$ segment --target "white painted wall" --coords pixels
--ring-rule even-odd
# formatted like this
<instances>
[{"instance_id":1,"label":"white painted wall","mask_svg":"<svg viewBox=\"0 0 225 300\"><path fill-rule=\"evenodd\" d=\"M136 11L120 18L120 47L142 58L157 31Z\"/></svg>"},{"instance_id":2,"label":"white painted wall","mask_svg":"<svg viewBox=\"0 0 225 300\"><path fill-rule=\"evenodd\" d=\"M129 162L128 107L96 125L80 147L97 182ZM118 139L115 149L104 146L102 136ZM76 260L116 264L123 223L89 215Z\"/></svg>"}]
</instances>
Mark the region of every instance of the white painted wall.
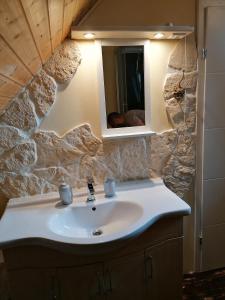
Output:
<instances>
[{"instance_id":1,"label":"white painted wall","mask_svg":"<svg viewBox=\"0 0 225 300\"><path fill-rule=\"evenodd\" d=\"M98 96L97 73L95 46L93 42L78 42L81 53L82 61L77 71L77 72L71 81L67 86L61 86L58 91L56 101L49 114L45 119L41 126L41 129L53 130L62 135L72 128L85 122L90 123L94 132L98 136L100 136L100 128L99 105Z\"/></svg>"},{"instance_id":2,"label":"white painted wall","mask_svg":"<svg viewBox=\"0 0 225 300\"><path fill-rule=\"evenodd\" d=\"M82 62L71 82L66 86L62 86L59 88L56 101L50 112L41 125L41 129L52 130L56 131L60 136L72 128L86 122L90 123L95 134L100 137L101 135L100 122L98 86L97 77L97 71L95 45L93 41L80 41L78 44L81 52ZM162 91L166 73L169 56L177 41L152 41L151 46L151 77L150 84L151 88L152 122L152 130L155 131L160 132L171 128L167 118Z\"/></svg>"}]
</instances>

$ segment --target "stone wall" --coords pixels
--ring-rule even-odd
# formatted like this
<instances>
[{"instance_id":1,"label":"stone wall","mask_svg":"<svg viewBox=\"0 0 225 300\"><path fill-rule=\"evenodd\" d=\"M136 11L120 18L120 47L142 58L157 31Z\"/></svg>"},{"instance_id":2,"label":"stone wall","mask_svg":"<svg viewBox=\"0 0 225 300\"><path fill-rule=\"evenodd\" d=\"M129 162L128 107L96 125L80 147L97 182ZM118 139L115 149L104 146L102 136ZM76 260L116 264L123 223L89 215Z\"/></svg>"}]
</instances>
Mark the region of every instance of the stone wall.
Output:
<instances>
[{"instance_id":1,"label":"stone wall","mask_svg":"<svg viewBox=\"0 0 225 300\"><path fill-rule=\"evenodd\" d=\"M190 189L195 171L195 132L196 100L195 93L197 81L196 64L196 52L194 40L190 38L179 42L170 58L167 77L165 81L164 92L165 104L171 124L174 129L160 134L156 134L150 137L143 137L124 139L115 141L104 142L93 135L89 124L84 124L71 130L60 138L54 131L44 131L39 129L40 124L48 114L56 98L57 86L69 82L74 75L81 62L81 57L76 42L67 40L56 50L54 54L45 65L20 94L12 100L7 108L0 117L0 193L9 198L48 192L57 190L58 186L63 180L75 187L80 187L86 185L86 177L92 175L97 183L102 183L105 178L109 176L113 177L120 181L160 176L164 178L166 185L181 196ZM174 96L174 90L184 89L185 93L184 98L177 100Z\"/></svg>"}]
</instances>

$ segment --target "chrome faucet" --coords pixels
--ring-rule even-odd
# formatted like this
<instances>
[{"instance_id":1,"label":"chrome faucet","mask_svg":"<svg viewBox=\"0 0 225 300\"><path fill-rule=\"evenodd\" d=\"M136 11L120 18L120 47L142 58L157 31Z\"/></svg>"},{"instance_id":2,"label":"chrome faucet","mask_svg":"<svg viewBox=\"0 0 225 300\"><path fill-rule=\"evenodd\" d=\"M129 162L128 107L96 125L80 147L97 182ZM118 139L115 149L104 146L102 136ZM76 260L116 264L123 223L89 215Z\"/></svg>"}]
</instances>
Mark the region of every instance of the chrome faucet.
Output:
<instances>
[{"instance_id":1,"label":"chrome faucet","mask_svg":"<svg viewBox=\"0 0 225 300\"><path fill-rule=\"evenodd\" d=\"M87 180L88 193L87 202L92 202L96 200L95 197L95 193L94 195L95 191L93 185L94 181L92 177L88 177Z\"/></svg>"}]
</instances>

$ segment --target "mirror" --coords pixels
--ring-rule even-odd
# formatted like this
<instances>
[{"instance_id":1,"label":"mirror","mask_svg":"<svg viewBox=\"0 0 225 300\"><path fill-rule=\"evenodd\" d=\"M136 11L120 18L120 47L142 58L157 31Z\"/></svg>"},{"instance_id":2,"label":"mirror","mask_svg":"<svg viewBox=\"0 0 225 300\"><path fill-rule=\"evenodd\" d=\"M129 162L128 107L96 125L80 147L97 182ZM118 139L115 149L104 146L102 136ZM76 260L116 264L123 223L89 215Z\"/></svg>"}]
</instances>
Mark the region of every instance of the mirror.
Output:
<instances>
[{"instance_id":1,"label":"mirror","mask_svg":"<svg viewBox=\"0 0 225 300\"><path fill-rule=\"evenodd\" d=\"M139 46L102 46L102 54L104 78L105 97L107 121L107 128L115 128L137 126L145 126L145 112L144 89L144 46L137 45Z\"/></svg>"},{"instance_id":2,"label":"mirror","mask_svg":"<svg viewBox=\"0 0 225 300\"><path fill-rule=\"evenodd\" d=\"M99 81L101 106L102 132L103 137L120 135L121 136L128 134L130 135L134 134L150 132L150 90L149 68L150 64L149 59L149 41L124 42L120 41L104 41L100 42L96 42L99 48Z\"/></svg>"}]
</instances>

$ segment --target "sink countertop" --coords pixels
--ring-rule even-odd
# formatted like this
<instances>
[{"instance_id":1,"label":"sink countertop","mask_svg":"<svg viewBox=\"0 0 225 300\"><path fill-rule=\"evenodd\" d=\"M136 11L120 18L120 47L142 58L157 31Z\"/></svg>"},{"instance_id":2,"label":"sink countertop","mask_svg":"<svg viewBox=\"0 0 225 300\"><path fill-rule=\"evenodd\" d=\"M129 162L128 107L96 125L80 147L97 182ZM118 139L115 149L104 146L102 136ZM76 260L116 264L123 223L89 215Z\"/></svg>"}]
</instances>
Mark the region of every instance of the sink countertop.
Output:
<instances>
[{"instance_id":1,"label":"sink countertop","mask_svg":"<svg viewBox=\"0 0 225 300\"><path fill-rule=\"evenodd\" d=\"M96 201L91 204L86 204L85 202L87 195L87 188L74 190L74 202L69 206L64 206L60 205L59 196L57 192L46 194L10 199L4 214L0 222L0 247L4 247L22 240L34 240L43 239L53 242L64 243L72 245L81 245L100 244L122 239L133 237L141 233L159 219L165 216L174 215L187 215L191 213L191 207L166 187L161 179L156 179L152 180L148 180L132 181L118 184L116 188L117 192L115 197L109 198L104 198L103 186L95 186L96 196ZM74 210L79 207L89 207L91 205L97 207L96 213L102 204L108 205L108 203L116 204L117 203L128 203L139 206L142 212L141 216L135 221L119 231L99 236L95 236L88 239L61 235L51 230L50 221L51 217L55 214L59 215L67 211ZM95 214L95 212L90 213Z\"/></svg>"}]
</instances>

